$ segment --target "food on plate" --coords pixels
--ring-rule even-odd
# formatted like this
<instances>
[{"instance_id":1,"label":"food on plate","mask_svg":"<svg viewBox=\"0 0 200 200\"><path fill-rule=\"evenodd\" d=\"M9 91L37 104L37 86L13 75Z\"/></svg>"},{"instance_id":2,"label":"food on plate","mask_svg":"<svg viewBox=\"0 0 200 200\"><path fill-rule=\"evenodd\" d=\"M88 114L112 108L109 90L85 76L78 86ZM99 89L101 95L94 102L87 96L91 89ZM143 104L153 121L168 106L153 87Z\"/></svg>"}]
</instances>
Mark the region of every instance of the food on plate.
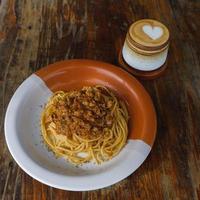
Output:
<instances>
[{"instance_id":1,"label":"food on plate","mask_svg":"<svg viewBox=\"0 0 200 200\"><path fill-rule=\"evenodd\" d=\"M70 162L78 165L87 162L94 162L99 164L112 158L117 155L124 146L126 144L128 132L128 112L125 103L120 99L108 88L101 85L94 86L85 86L79 90L65 91L59 91L54 93L47 103L42 113L41 120L41 131L45 143L51 151L53 151L56 156L65 158Z\"/></svg>"}]
</instances>

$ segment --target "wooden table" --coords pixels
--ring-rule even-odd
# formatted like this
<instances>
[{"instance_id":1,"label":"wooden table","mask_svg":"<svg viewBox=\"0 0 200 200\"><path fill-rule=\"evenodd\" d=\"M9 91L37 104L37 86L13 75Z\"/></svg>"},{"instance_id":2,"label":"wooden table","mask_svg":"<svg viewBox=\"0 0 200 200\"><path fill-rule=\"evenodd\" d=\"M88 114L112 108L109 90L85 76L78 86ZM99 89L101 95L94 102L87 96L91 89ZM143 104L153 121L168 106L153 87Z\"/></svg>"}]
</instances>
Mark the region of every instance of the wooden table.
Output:
<instances>
[{"instance_id":1,"label":"wooden table","mask_svg":"<svg viewBox=\"0 0 200 200\"><path fill-rule=\"evenodd\" d=\"M36 199L60 200L65 199L110 199L138 199L147 200L176 199L185 200L200 199L200 33L200 1L174 0L157 0L153 1L131 0L85 0L32 0L28 1L22 0L0 0L0 6L0 199ZM11 156L6 145L3 125L6 108L8 103L19 84L33 72L46 65L63 59L84 58L106 61L117 65L118 52L122 46L127 29L132 22L142 18L152 18L161 21L171 30L171 41L168 62L168 70L165 76L153 81L141 81L152 97L157 112L158 122L157 137L153 149L144 164L133 174L124 180L114 185L104 189L87 192L78 192L64 191L46 186L33 179L19 168Z\"/></svg>"}]
</instances>

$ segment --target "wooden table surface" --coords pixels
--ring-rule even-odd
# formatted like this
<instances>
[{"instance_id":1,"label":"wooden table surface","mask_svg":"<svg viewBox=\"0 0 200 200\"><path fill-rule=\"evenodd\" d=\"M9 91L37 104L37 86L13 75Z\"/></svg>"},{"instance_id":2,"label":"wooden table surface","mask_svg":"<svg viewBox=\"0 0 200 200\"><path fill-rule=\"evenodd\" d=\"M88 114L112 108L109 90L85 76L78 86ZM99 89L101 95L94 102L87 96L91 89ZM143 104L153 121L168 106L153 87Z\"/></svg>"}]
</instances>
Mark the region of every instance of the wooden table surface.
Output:
<instances>
[{"instance_id":1,"label":"wooden table surface","mask_svg":"<svg viewBox=\"0 0 200 200\"><path fill-rule=\"evenodd\" d=\"M200 32L200 0L152 0L148 1L138 0L38 0L0 0L0 199L36 199L46 199L50 200L59 199L100 199L104 200L139 199L155 200L170 199L190 200L195 199L200 199ZM124 38L130 23L142 18L152 18L163 22L169 29L171 33L171 39L167 73L159 79L152 81L141 81L151 96L157 112L158 122L157 138L150 154L147 159L139 169L126 179L112 186L99 190L87 192L78 192L64 191L46 186L33 179L19 168L11 156L6 145L3 126L5 113L8 103L19 84L32 73L44 66L59 60L77 58L85 58L105 61L117 65L118 53L123 44Z\"/></svg>"}]
</instances>

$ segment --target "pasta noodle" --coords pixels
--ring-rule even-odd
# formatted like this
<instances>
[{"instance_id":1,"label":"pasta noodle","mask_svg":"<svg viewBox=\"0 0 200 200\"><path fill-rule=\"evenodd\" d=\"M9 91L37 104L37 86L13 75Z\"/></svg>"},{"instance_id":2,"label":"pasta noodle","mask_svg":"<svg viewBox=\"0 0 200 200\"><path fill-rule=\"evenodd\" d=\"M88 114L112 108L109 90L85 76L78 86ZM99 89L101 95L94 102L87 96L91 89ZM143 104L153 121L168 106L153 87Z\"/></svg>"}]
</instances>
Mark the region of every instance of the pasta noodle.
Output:
<instances>
[{"instance_id":1,"label":"pasta noodle","mask_svg":"<svg viewBox=\"0 0 200 200\"><path fill-rule=\"evenodd\" d=\"M116 98L112 91L105 87L100 85L85 87L80 90L75 90L66 92L62 91L55 92L46 105L42 113L41 120L41 130L43 138L49 149L53 151L56 156L65 158L72 163L79 165L83 163L92 161L98 164L110 159L117 155L126 143L128 133L128 129L127 125L128 121L128 113L124 102Z\"/></svg>"}]
</instances>

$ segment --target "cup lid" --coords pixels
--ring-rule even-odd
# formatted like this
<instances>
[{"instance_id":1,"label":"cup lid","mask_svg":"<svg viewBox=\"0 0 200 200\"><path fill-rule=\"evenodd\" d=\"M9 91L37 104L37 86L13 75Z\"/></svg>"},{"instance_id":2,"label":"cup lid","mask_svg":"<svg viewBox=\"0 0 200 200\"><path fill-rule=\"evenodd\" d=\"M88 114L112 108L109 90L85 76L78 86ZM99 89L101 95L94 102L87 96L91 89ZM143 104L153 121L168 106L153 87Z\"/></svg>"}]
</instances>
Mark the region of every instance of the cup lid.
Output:
<instances>
[{"instance_id":1,"label":"cup lid","mask_svg":"<svg viewBox=\"0 0 200 200\"><path fill-rule=\"evenodd\" d=\"M169 32L167 27L163 24L155 20L151 19L143 19L137 21L131 25L127 34L127 38L126 39L129 44L129 46L137 47L137 48L148 51L153 51L160 50L164 48L168 45L169 39Z\"/></svg>"}]
</instances>

